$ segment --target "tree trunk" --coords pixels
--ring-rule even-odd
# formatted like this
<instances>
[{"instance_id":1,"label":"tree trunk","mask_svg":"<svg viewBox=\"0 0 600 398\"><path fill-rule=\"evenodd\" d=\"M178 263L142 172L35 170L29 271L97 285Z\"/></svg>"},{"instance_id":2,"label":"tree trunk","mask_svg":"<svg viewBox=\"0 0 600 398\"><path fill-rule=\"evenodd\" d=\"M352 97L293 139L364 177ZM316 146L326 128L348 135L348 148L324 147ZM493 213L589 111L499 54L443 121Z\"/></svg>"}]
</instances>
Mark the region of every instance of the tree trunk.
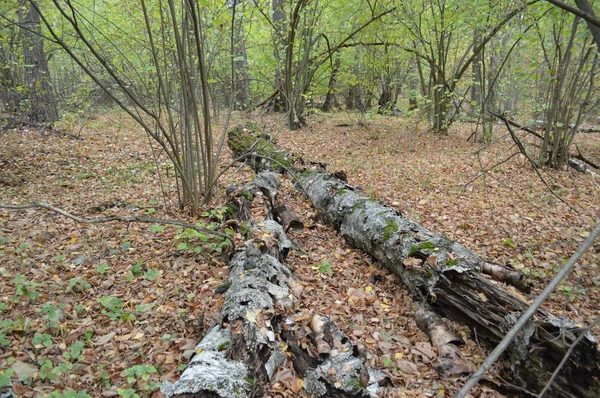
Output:
<instances>
[{"instance_id":1,"label":"tree trunk","mask_svg":"<svg viewBox=\"0 0 600 398\"><path fill-rule=\"evenodd\" d=\"M445 316L469 326L479 338L494 346L501 340L528 305L508 292L497 283L481 277L483 271L526 290L522 275L498 265L492 266L459 244L434 233L365 195L355 192L352 187L323 171L305 170L301 173L291 170L316 208L323 212L326 221L338 229L350 244L370 254L385 267L399 276L418 302L427 302ZM577 338L580 328L540 310L525 333L512 345L507 354L507 367L502 373L514 384L534 392L542 389L563 357ZM588 335L577 345L551 388L551 395L557 397L600 397L600 357L595 340ZM282 156L286 154L280 150L266 154L259 151L256 158Z\"/></svg>"},{"instance_id":2,"label":"tree trunk","mask_svg":"<svg viewBox=\"0 0 600 398\"><path fill-rule=\"evenodd\" d=\"M28 111L29 122L34 123L41 123L52 122L58 120L58 114L55 99L50 81L50 74L41 36L40 17L35 7L31 6L26 1L22 1L22 6L19 11L19 26L21 27L24 61L29 98Z\"/></svg>"},{"instance_id":3,"label":"tree trunk","mask_svg":"<svg viewBox=\"0 0 600 398\"><path fill-rule=\"evenodd\" d=\"M243 110L247 109L250 103L250 89L248 75L248 64L245 37L241 16L243 13L236 12L237 8L242 5L238 0L234 0L231 13L238 14L233 16L235 22L233 27L232 36L233 76L235 91L234 109L239 110Z\"/></svg>"},{"instance_id":4,"label":"tree trunk","mask_svg":"<svg viewBox=\"0 0 600 398\"><path fill-rule=\"evenodd\" d=\"M595 42L597 51L600 53L600 27L591 23L590 21L586 21L588 27L591 32ZM596 15L591 5L588 0L574 0L575 3L580 10L590 15L595 17Z\"/></svg>"},{"instance_id":5,"label":"tree trunk","mask_svg":"<svg viewBox=\"0 0 600 398\"><path fill-rule=\"evenodd\" d=\"M251 182L241 187L228 189L229 205L237 218L239 232L247 229L245 245L236 251L231 260L228 285L220 287L227 291L221 314L221 322L213 326L197 346L187 368L176 383L163 383L160 391L169 397L189 398L194 397L265 397L271 379L289 357L303 382L304 390L313 396L326 396L343 398L368 396L381 390L381 386L390 384L390 378L379 369L367 366L364 350L360 350L328 319L313 313L310 325L289 316L295 312L293 289L295 283L291 272L283 263L292 245L281 225L268 218L277 201L279 178L274 172L262 172ZM254 223L250 218L252 205L270 209L264 222ZM254 203L259 191L268 199L268 203ZM362 374L367 374L364 385L358 382ZM328 355L336 347L338 355ZM287 347L289 352L282 351L281 347ZM249 228L241 228L243 222ZM251 239L258 235L262 239Z\"/></svg>"},{"instance_id":6,"label":"tree trunk","mask_svg":"<svg viewBox=\"0 0 600 398\"><path fill-rule=\"evenodd\" d=\"M378 260L387 268L401 277L404 283L419 300L426 300L443 314L472 328L480 338L487 339L492 346L499 342L528 305L497 285L478 275L486 264L481 258L458 244L427 230L420 225L407 219L392 209L373 201L365 196L351 191L347 185L325 173L307 172L301 177L302 185L317 208L323 211L327 220L337 227L350 244L367 252ZM579 329L573 324L562 324L549 314L540 311L529 329L529 334L513 345L508 358L512 368L509 375L513 383L537 392L543 387L553 371L576 338ZM594 380L600 378L600 354L593 339L587 337L575 350L552 388L555 397L597 397L600 393L600 387Z\"/></svg>"},{"instance_id":7,"label":"tree trunk","mask_svg":"<svg viewBox=\"0 0 600 398\"><path fill-rule=\"evenodd\" d=\"M274 57L277 65L275 71L275 85L277 93L273 101L273 110L276 112L285 112L287 109L287 102L285 96L285 53L287 45L286 33L287 31L287 20L284 10L285 0L272 0L272 19L274 27L273 38Z\"/></svg>"},{"instance_id":8,"label":"tree trunk","mask_svg":"<svg viewBox=\"0 0 600 398\"><path fill-rule=\"evenodd\" d=\"M335 61L331 73L328 86L328 91L324 102L321 108L322 112L327 112L331 111L334 107L338 107L335 91L336 87L339 69L342 60L338 56Z\"/></svg>"}]
</instances>

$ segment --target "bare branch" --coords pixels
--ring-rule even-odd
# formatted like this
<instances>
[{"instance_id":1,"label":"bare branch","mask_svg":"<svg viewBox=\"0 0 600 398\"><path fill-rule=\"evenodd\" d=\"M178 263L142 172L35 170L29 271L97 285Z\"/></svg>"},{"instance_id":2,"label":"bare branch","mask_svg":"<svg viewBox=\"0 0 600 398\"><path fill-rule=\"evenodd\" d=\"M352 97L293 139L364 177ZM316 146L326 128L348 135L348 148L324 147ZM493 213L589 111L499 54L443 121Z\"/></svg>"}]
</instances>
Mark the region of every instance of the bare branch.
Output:
<instances>
[{"instance_id":1,"label":"bare branch","mask_svg":"<svg viewBox=\"0 0 600 398\"><path fill-rule=\"evenodd\" d=\"M489 370L516 337L523 327L527 324L529 320L538 310L541 305L556 288L579 260L600 234L600 223L598 223L594 229L575 252L564 265L548 285L525 312L521 316L515 324L502 340L490 354L477 371L469 378L467 382L457 394L454 398L464 398L481 378L487 370Z\"/></svg>"},{"instance_id":2,"label":"bare branch","mask_svg":"<svg viewBox=\"0 0 600 398\"><path fill-rule=\"evenodd\" d=\"M129 223L135 223L162 224L179 226L196 230L195 231L209 233L223 238L230 239L226 234L220 232L196 226L198 225L176 220L162 219L149 217L137 216L119 216L115 215L104 217L89 219L78 217L63 210L44 203L32 203L19 205L5 204L0 203L0 209L2 208L14 210L19 210L35 208L42 208L59 214L73 220L78 223L85 224L96 224L117 221Z\"/></svg>"}]
</instances>

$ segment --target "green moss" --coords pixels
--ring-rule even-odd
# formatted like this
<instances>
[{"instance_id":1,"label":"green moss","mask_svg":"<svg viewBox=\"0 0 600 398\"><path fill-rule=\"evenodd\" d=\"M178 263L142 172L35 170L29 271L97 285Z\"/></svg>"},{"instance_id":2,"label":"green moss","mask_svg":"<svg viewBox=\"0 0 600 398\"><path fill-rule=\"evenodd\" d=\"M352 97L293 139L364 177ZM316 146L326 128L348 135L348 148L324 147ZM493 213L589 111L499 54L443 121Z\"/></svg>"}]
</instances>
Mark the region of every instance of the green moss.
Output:
<instances>
[{"instance_id":1,"label":"green moss","mask_svg":"<svg viewBox=\"0 0 600 398\"><path fill-rule=\"evenodd\" d=\"M360 390L362 389L362 385L359 379L355 378L354 378L347 380L347 387L351 388L352 389L356 389Z\"/></svg>"},{"instance_id":2,"label":"green moss","mask_svg":"<svg viewBox=\"0 0 600 398\"><path fill-rule=\"evenodd\" d=\"M337 194L347 194L349 191L345 189L341 189L337 191Z\"/></svg>"},{"instance_id":3,"label":"green moss","mask_svg":"<svg viewBox=\"0 0 600 398\"><path fill-rule=\"evenodd\" d=\"M230 130L228 134L228 145L232 150L236 156L240 156L252 149L259 161L263 158L266 163L270 163L272 168L279 171L286 171L293 166L292 160L287 157L285 153L278 148L277 145L268 139L259 135L256 126L248 125L250 126L237 126Z\"/></svg>"},{"instance_id":4,"label":"green moss","mask_svg":"<svg viewBox=\"0 0 600 398\"><path fill-rule=\"evenodd\" d=\"M249 201L250 202L252 202L254 198L252 193L251 192L246 190L242 190L236 195L239 197L243 197Z\"/></svg>"},{"instance_id":5,"label":"green moss","mask_svg":"<svg viewBox=\"0 0 600 398\"><path fill-rule=\"evenodd\" d=\"M446 266L448 267L452 267L457 265L458 264L458 260L454 259L448 259L446 262Z\"/></svg>"},{"instance_id":6,"label":"green moss","mask_svg":"<svg viewBox=\"0 0 600 398\"><path fill-rule=\"evenodd\" d=\"M230 342L228 341L222 343L217 347L217 351L222 351L226 350L229 346Z\"/></svg>"},{"instance_id":7,"label":"green moss","mask_svg":"<svg viewBox=\"0 0 600 398\"><path fill-rule=\"evenodd\" d=\"M393 233L397 232L398 230L398 226L395 222L390 220L386 222L386 225L384 231L384 240L388 240L392 237Z\"/></svg>"},{"instance_id":8,"label":"green moss","mask_svg":"<svg viewBox=\"0 0 600 398\"><path fill-rule=\"evenodd\" d=\"M422 243L416 246L411 246L410 250L409 248L408 256L411 257L418 252L421 252L425 254L428 254L432 252L436 252L440 250L431 242L422 242Z\"/></svg>"},{"instance_id":9,"label":"green moss","mask_svg":"<svg viewBox=\"0 0 600 398\"><path fill-rule=\"evenodd\" d=\"M245 236L249 234L251 230L251 226L246 222L242 222L240 225L240 234L243 236Z\"/></svg>"}]
</instances>

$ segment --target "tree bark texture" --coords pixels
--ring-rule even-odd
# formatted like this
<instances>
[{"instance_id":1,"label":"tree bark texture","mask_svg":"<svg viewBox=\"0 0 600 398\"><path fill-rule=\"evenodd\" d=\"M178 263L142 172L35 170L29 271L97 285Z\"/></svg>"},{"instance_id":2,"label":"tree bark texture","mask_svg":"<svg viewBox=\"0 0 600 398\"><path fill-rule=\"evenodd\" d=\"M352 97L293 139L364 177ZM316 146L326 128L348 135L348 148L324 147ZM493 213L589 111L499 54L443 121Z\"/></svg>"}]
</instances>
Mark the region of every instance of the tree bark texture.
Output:
<instances>
[{"instance_id":1,"label":"tree bark texture","mask_svg":"<svg viewBox=\"0 0 600 398\"><path fill-rule=\"evenodd\" d=\"M21 27L24 61L29 98L28 117L30 122L37 123L52 122L58 120L58 115L55 98L53 92L50 81L50 74L41 36L40 17L35 7L31 6L27 1L21 1L22 6L19 12L19 26Z\"/></svg>"},{"instance_id":2,"label":"tree bark texture","mask_svg":"<svg viewBox=\"0 0 600 398\"><path fill-rule=\"evenodd\" d=\"M234 109L239 110L243 110L247 109L250 103L250 89L248 71L248 64L245 37L245 33L243 29L242 13L236 12L238 7L243 6L238 0L233 2L232 9L233 17L235 22L232 28L232 50L233 58L233 75L235 91L235 96Z\"/></svg>"},{"instance_id":3,"label":"tree bark texture","mask_svg":"<svg viewBox=\"0 0 600 398\"><path fill-rule=\"evenodd\" d=\"M322 112L329 112L334 108L339 106L337 102L336 93L336 89L337 81L339 70L341 64L341 60L338 55L333 65L328 85L328 90L323 104L321 108Z\"/></svg>"},{"instance_id":4,"label":"tree bark texture","mask_svg":"<svg viewBox=\"0 0 600 398\"><path fill-rule=\"evenodd\" d=\"M593 37L596 44L597 50L600 54L600 26L596 25L592 23L588 20L586 20L587 25ZM574 0L575 3L580 10L596 18L596 15L591 5L588 0Z\"/></svg>"},{"instance_id":5,"label":"tree bark texture","mask_svg":"<svg viewBox=\"0 0 600 398\"><path fill-rule=\"evenodd\" d=\"M499 274L509 283L511 279L525 291L524 279L514 271L498 265L491 265L461 245L428 230L419 224L408 219L394 209L383 205L322 170L291 171L316 208L323 212L325 220L339 231L351 245L371 255L385 267L399 276L418 302L428 302L438 313L470 327L476 336L493 346L501 340L528 305L497 283L481 275L487 270L492 276ZM540 391L573 342L577 339L580 329L567 320L555 317L540 310L529 327L512 346L506 357L508 366L503 373L512 383L532 391ZM600 354L595 340L588 335L576 348L550 390L554 397L600 397ZM256 153L256 157L284 156L284 152L279 150L274 154Z\"/></svg>"},{"instance_id":6,"label":"tree bark texture","mask_svg":"<svg viewBox=\"0 0 600 398\"><path fill-rule=\"evenodd\" d=\"M293 292L295 285L292 273L282 262L292 246L281 225L272 220L256 223L249 219L250 207L256 204L254 200L260 191L273 205L276 201L279 176L272 172L261 172L250 184L228 190L230 206L238 218L237 222L246 224L247 241L231 258L227 291L221 314L222 322L213 326L197 346L188 366L176 383L163 383L160 391L169 397L262 397L266 395L268 383L273 382L278 370L290 356L294 368L302 377L304 390L314 397L362 397L377 396L380 386L391 382L384 372L366 365L365 356L329 319L313 314L295 312ZM318 352L318 357L312 356L305 347L312 342L312 352ZM290 352L281 351L283 346L289 347ZM360 379L364 373L368 377Z\"/></svg>"}]
</instances>

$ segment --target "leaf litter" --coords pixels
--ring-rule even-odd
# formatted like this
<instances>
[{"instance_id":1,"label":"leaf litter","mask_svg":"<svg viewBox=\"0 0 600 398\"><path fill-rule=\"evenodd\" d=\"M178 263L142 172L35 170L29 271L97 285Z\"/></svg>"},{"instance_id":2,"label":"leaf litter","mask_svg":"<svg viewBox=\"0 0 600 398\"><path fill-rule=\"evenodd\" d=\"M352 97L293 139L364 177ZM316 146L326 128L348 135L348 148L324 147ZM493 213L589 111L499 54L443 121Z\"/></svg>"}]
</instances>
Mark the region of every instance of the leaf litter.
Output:
<instances>
[{"instance_id":1,"label":"leaf litter","mask_svg":"<svg viewBox=\"0 0 600 398\"><path fill-rule=\"evenodd\" d=\"M115 223L82 226L55 214L36 210L0 211L0 371L10 375L15 394L31 397L69 391L85 391L92 396L160 396L155 387L161 380L176 380L205 329L217 320L223 296L213 292L227 280L227 257L173 227ZM280 116L258 116L255 123L277 136L277 143L309 160L330 163L330 170L345 170L350 182L416 220L492 260L522 269L534 284L534 291L540 291L562 261L569 256L591 227L600 209L600 187L595 179L570 171L548 171L557 193L580 212L574 215L549 193L522 159L516 158L487 173L485 188L480 180L467 184L482 171L475 153L482 145L464 142L471 132L469 125L457 125L447 137L440 137L391 117L374 117L366 125L334 126L354 115L312 116L309 128L291 132L283 128ZM417 306L399 280L365 255L349 247L293 187L293 183L285 178L279 198L295 209L307 228L289 233L296 246L286 261L298 277L293 293L300 298L299 313L309 322L312 312L330 316L345 333L370 350L369 364L385 368L401 388L401 396L451 396L463 382L459 379L440 380L433 367L437 353L411 317ZM155 154L163 177L173 174L165 157L154 153L139 129L119 113L99 116L82 130L83 142L56 135L40 136L37 131L12 131L5 135L0 152L1 203L47 202L83 217L106 215L141 215L218 225L219 201L206 209L205 217L193 218L179 212L176 204L164 199L156 176ZM546 307L585 325L600 314L597 269L599 248L597 244ZM276 373L269 395L274 397L303 395L302 386L289 362ZM461 354L478 365L486 353L465 327L449 323L466 342ZM224 175L221 188L250 181L251 171L244 166ZM488 167L506 155L510 143L502 141L480 156ZM600 140L590 133L579 142L585 153L600 158ZM487 387L480 387L477 396L498 395ZM164 189L171 198L175 187L166 183ZM231 161L228 151L222 159L223 165Z\"/></svg>"}]
</instances>

